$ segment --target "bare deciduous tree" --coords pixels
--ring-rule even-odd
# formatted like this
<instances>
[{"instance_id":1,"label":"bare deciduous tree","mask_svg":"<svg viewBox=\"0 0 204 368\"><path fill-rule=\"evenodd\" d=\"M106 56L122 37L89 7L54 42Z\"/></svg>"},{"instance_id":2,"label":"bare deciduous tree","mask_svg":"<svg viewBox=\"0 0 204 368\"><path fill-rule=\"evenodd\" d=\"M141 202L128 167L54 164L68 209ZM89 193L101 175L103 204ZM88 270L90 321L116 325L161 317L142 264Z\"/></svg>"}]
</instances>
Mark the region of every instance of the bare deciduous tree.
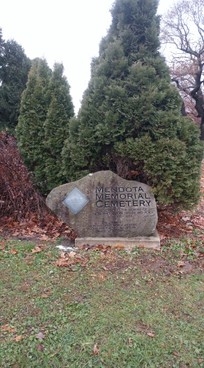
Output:
<instances>
[{"instance_id":1,"label":"bare deciduous tree","mask_svg":"<svg viewBox=\"0 0 204 368\"><path fill-rule=\"evenodd\" d=\"M171 56L168 56L167 62L169 63L172 77L172 81L174 81L179 89L185 103L187 113L193 117L196 110L197 117L193 119L200 122L201 138L204 141L204 0L180 0L172 6L162 20L161 34L162 36L162 43L168 44Z\"/></svg>"}]
</instances>

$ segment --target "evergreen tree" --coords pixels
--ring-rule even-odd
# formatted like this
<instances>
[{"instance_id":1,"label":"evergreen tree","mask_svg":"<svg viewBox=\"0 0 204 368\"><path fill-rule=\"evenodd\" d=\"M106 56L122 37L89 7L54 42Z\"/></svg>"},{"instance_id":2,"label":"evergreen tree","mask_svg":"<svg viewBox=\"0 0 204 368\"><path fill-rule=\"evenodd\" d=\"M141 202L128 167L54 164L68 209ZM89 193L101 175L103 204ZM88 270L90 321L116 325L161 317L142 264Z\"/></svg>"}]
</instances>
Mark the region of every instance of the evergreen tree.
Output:
<instances>
[{"instance_id":1,"label":"evergreen tree","mask_svg":"<svg viewBox=\"0 0 204 368\"><path fill-rule=\"evenodd\" d=\"M47 117L44 125L45 133L45 145L46 149L45 162L45 171L47 183L47 189L50 190L55 187L61 184L65 183L66 179L61 171L62 163L62 159L61 154L65 139L68 135L69 131L69 122L70 118L74 115L74 110L70 94L70 88L68 83L66 79L63 75L63 65L55 63L53 71L48 90L49 97L50 101L49 106L47 113Z\"/></svg>"},{"instance_id":2,"label":"evergreen tree","mask_svg":"<svg viewBox=\"0 0 204 368\"><path fill-rule=\"evenodd\" d=\"M4 50L4 45L5 41L3 39L2 29L0 27L0 65L2 65Z\"/></svg>"},{"instance_id":3,"label":"evergreen tree","mask_svg":"<svg viewBox=\"0 0 204 368\"><path fill-rule=\"evenodd\" d=\"M18 124L16 129L18 144L26 165L31 172L33 172L37 183L43 193L46 189L45 160L45 151L44 140L45 136L44 131L44 125L46 118L50 100L49 98L48 89L49 82L51 75L51 71L44 59L34 59L30 72L29 72L27 85L22 95L20 114Z\"/></svg>"},{"instance_id":4,"label":"evergreen tree","mask_svg":"<svg viewBox=\"0 0 204 368\"><path fill-rule=\"evenodd\" d=\"M16 130L18 143L21 152L25 163L31 172L33 172L36 183L41 192L45 194L54 187L58 185L63 184L66 180L62 172L62 161L61 152L66 138L69 132L69 119L74 115L74 111L69 90L69 85L66 79L63 75L63 64L55 64L53 72L48 66L46 61L41 59L36 59L33 62L28 78L27 86L22 95L21 106L19 120Z\"/></svg>"},{"instance_id":5,"label":"evergreen tree","mask_svg":"<svg viewBox=\"0 0 204 368\"><path fill-rule=\"evenodd\" d=\"M26 85L28 74L31 64L29 58L25 55L24 51L20 45L13 40L8 41L4 41L2 37L2 33L0 29L0 129L6 128L13 131L17 124L20 106L21 95Z\"/></svg>"},{"instance_id":6,"label":"evergreen tree","mask_svg":"<svg viewBox=\"0 0 204 368\"><path fill-rule=\"evenodd\" d=\"M89 172L106 169L110 169L123 177L130 177L130 173L134 173L134 179L139 180L151 185L160 203L179 203L186 206L196 202L198 195L200 167L202 151L199 139L199 130L186 118L180 116L181 100L174 86L170 85L170 79L168 70L164 60L159 53L159 18L156 14L158 4L158 0L116 0L112 10L112 24L107 35L100 44L99 57L93 60L91 79L87 90L84 95L78 118L73 120L70 125L70 133L63 150L64 169L68 179L78 178Z\"/></svg>"}]
</instances>

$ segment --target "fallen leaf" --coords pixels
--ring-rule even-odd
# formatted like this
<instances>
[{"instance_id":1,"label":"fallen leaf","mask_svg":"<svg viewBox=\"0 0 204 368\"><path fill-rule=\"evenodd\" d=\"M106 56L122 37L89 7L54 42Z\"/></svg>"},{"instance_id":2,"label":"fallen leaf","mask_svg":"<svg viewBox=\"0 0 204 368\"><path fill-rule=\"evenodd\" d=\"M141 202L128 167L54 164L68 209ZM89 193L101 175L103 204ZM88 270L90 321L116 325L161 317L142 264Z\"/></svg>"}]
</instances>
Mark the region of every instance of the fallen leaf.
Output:
<instances>
[{"instance_id":1,"label":"fallen leaf","mask_svg":"<svg viewBox=\"0 0 204 368\"><path fill-rule=\"evenodd\" d=\"M13 339L17 342L21 341L24 337L21 335L17 336Z\"/></svg>"},{"instance_id":2,"label":"fallen leaf","mask_svg":"<svg viewBox=\"0 0 204 368\"><path fill-rule=\"evenodd\" d=\"M106 253L107 251L111 250L111 246L109 245L100 245L100 244L94 247L95 250L98 250Z\"/></svg>"},{"instance_id":3,"label":"fallen leaf","mask_svg":"<svg viewBox=\"0 0 204 368\"><path fill-rule=\"evenodd\" d=\"M107 277L107 275L102 272L99 272L96 276L98 280L103 281L105 281Z\"/></svg>"},{"instance_id":4,"label":"fallen leaf","mask_svg":"<svg viewBox=\"0 0 204 368\"><path fill-rule=\"evenodd\" d=\"M113 246L112 244L112 249L123 250L125 249L125 245L123 244L114 244Z\"/></svg>"},{"instance_id":5,"label":"fallen leaf","mask_svg":"<svg viewBox=\"0 0 204 368\"><path fill-rule=\"evenodd\" d=\"M153 338L154 336L155 338L155 333L153 332L148 332L147 334L148 336Z\"/></svg>"},{"instance_id":6,"label":"fallen leaf","mask_svg":"<svg viewBox=\"0 0 204 368\"><path fill-rule=\"evenodd\" d=\"M37 339L42 340L46 337L45 336L42 332L39 332L36 336Z\"/></svg>"},{"instance_id":7,"label":"fallen leaf","mask_svg":"<svg viewBox=\"0 0 204 368\"><path fill-rule=\"evenodd\" d=\"M11 249L9 252L9 253L14 255L19 253L18 252L16 249Z\"/></svg>"},{"instance_id":8,"label":"fallen leaf","mask_svg":"<svg viewBox=\"0 0 204 368\"><path fill-rule=\"evenodd\" d=\"M33 254L42 252L43 250L44 249L40 246L36 246L36 247L32 249L32 252Z\"/></svg>"},{"instance_id":9,"label":"fallen leaf","mask_svg":"<svg viewBox=\"0 0 204 368\"><path fill-rule=\"evenodd\" d=\"M41 295L41 298L50 298L48 297L52 294L49 292L47 294L45 293Z\"/></svg>"},{"instance_id":10,"label":"fallen leaf","mask_svg":"<svg viewBox=\"0 0 204 368\"><path fill-rule=\"evenodd\" d=\"M72 251L67 255L71 258L74 258L76 256L76 252Z\"/></svg>"},{"instance_id":11,"label":"fallen leaf","mask_svg":"<svg viewBox=\"0 0 204 368\"><path fill-rule=\"evenodd\" d=\"M61 267L67 267L71 264L70 263L67 259L59 258L61 259L58 259L55 263L56 266Z\"/></svg>"},{"instance_id":12,"label":"fallen leaf","mask_svg":"<svg viewBox=\"0 0 204 368\"><path fill-rule=\"evenodd\" d=\"M49 241L50 240L49 236L48 236L44 234L42 235L41 235L40 239L44 241Z\"/></svg>"},{"instance_id":13,"label":"fallen leaf","mask_svg":"<svg viewBox=\"0 0 204 368\"><path fill-rule=\"evenodd\" d=\"M103 266L102 269L106 271L108 271L108 268L105 266Z\"/></svg>"},{"instance_id":14,"label":"fallen leaf","mask_svg":"<svg viewBox=\"0 0 204 368\"><path fill-rule=\"evenodd\" d=\"M4 251L6 246L5 241L0 241L0 250Z\"/></svg>"},{"instance_id":15,"label":"fallen leaf","mask_svg":"<svg viewBox=\"0 0 204 368\"><path fill-rule=\"evenodd\" d=\"M67 252L61 252L60 258L55 262L55 265L59 267L68 267L73 266L77 264L78 264L82 267L85 267L88 261L88 259L78 256L75 252L71 252L68 254ZM74 253L75 253L74 255L72 254L71 258L70 256L70 253Z\"/></svg>"},{"instance_id":16,"label":"fallen leaf","mask_svg":"<svg viewBox=\"0 0 204 368\"><path fill-rule=\"evenodd\" d=\"M1 325L1 330L4 332L9 332L13 333L16 332L15 328L10 326L7 324L2 326Z\"/></svg>"},{"instance_id":17,"label":"fallen leaf","mask_svg":"<svg viewBox=\"0 0 204 368\"><path fill-rule=\"evenodd\" d=\"M98 355L100 350L98 344L96 343L93 348L93 353L94 355Z\"/></svg>"},{"instance_id":18,"label":"fallen leaf","mask_svg":"<svg viewBox=\"0 0 204 368\"><path fill-rule=\"evenodd\" d=\"M180 261L177 263L177 267L184 267L185 266L185 262L184 261Z\"/></svg>"},{"instance_id":19,"label":"fallen leaf","mask_svg":"<svg viewBox=\"0 0 204 368\"><path fill-rule=\"evenodd\" d=\"M133 339L132 338L128 338L128 344L131 348L133 345Z\"/></svg>"},{"instance_id":20,"label":"fallen leaf","mask_svg":"<svg viewBox=\"0 0 204 368\"><path fill-rule=\"evenodd\" d=\"M37 350L40 351L44 351L44 346L42 344L38 344L40 345L37 345Z\"/></svg>"},{"instance_id":21,"label":"fallen leaf","mask_svg":"<svg viewBox=\"0 0 204 368\"><path fill-rule=\"evenodd\" d=\"M67 258L67 253L65 251L61 251L60 253L60 257L63 258Z\"/></svg>"},{"instance_id":22,"label":"fallen leaf","mask_svg":"<svg viewBox=\"0 0 204 368\"><path fill-rule=\"evenodd\" d=\"M97 251L101 251L105 253L110 250L111 250L111 246L107 245L100 244L96 245L93 246L88 244L83 244L85 245L82 245L78 248L81 249L82 249L86 251L90 250Z\"/></svg>"}]
</instances>

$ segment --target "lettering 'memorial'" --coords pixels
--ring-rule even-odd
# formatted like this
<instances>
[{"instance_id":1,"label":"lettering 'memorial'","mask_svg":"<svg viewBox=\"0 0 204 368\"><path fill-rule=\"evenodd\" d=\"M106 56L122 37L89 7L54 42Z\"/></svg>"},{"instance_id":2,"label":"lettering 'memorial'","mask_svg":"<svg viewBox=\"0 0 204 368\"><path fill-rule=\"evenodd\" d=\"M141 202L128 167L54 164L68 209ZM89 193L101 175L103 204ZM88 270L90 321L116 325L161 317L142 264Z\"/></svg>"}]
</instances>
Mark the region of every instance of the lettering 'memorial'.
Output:
<instances>
[{"instance_id":1,"label":"lettering 'memorial'","mask_svg":"<svg viewBox=\"0 0 204 368\"><path fill-rule=\"evenodd\" d=\"M70 225L77 232L79 237L125 237L148 236L152 235L155 231L157 223L157 212L156 203L150 187L142 183L126 180L121 178L117 175L110 171L102 171L89 175L75 182L65 184L52 190L46 199L47 204L62 220Z\"/></svg>"}]
</instances>

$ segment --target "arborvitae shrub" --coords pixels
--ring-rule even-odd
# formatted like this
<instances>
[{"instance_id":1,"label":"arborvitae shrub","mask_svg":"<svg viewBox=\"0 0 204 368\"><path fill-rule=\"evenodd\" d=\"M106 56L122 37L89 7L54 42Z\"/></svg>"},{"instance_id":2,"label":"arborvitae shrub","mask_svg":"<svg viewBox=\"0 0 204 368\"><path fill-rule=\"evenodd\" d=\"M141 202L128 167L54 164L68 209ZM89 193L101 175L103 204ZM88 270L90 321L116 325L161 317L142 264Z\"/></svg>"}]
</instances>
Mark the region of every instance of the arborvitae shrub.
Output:
<instances>
[{"instance_id":1,"label":"arborvitae shrub","mask_svg":"<svg viewBox=\"0 0 204 368\"><path fill-rule=\"evenodd\" d=\"M55 187L66 182L66 178L63 174L62 169L62 158L61 154L64 143L69 133L69 120L74 114L74 109L69 90L70 88L66 79L63 75L63 65L55 63L53 72L49 68L46 61L41 59L35 59L29 74L27 86L22 95L20 114L18 124L16 129L18 145L25 162L28 168L34 175L35 182L41 193L46 194Z\"/></svg>"},{"instance_id":2,"label":"arborvitae shrub","mask_svg":"<svg viewBox=\"0 0 204 368\"><path fill-rule=\"evenodd\" d=\"M109 168L123 177L131 178L130 172L134 172L133 178L151 185L160 203L177 203L185 206L195 203L198 198L200 167L202 156L202 149L199 139L199 132L192 122L181 116L181 99L176 89L171 85L168 69L163 58L159 52L159 17L156 15L158 0L116 0L112 10L112 24L108 33L101 43L98 58L93 59L91 79L88 88L85 92L78 117L70 125L70 131L63 150L63 157L64 169L67 180L76 179L90 172Z\"/></svg>"}]
</instances>

